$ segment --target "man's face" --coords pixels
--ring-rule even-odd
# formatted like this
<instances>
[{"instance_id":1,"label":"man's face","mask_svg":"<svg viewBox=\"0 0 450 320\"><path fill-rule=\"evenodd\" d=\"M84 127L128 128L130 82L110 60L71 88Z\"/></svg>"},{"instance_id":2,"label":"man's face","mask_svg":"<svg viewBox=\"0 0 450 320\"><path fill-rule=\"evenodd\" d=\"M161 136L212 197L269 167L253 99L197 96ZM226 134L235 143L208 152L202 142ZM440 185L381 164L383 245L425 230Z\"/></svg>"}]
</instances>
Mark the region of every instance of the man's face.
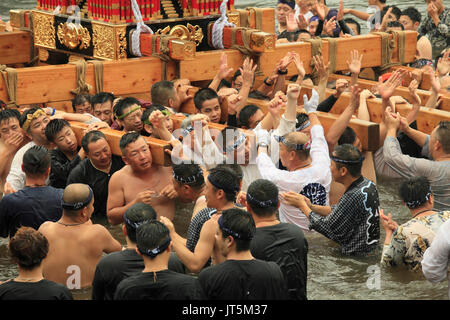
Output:
<instances>
[{"instance_id":1,"label":"man's face","mask_svg":"<svg viewBox=\"0 0 450 320\"><path fill-rule=\"evenodd\" d=\"M250 129L254 129L263 119L265 115L264 114L259 108L249 119L248 124L249 122L249 127Z\"/></svg>"},{"instance_id":2,"label":"man's face","mask_svg":"<svg viewBox=\"0 0 450 320\"><path fill-rule=\"evenodd\" d=\"M311 35L315 35L318 25L318 21L316 20L311 22L310 22L308 26L308 31L309 31Z\"/></svg>"},{"instance_id":3,"label":"man's face","mask_svg":"<svg viewBox=\"0 0 450 320\"><path fill-rule=\"evenodd\" d=\"M242 87L243 83L243 79L242 75L238 75L240 76L237 76L235 80L232 81L232 88L236 89L236 90L240 91L240 90Z\"/></svg>"},{"instance_id":4,"label":"man's face","mask_svg":"<svg viewBox=\"0 0 450 320\"><path fill-rule=\"evenodd\" d=\"M229 240L223 238L223 234L221 229L220 228L218 224L217 227L215 237L215 245L217 249L223 257L226 257L228 255L229 249L227 245L227 241Z\"/></svg>"},{"instance_id":5,"label":"man's face","mask_svg":"<svg viewBox=\"0 0 450 320\"><path fill-rule=\"evenodd\" d=\"M205 185L205 197L207 202L207 206L211 208L216 208L217 206L217 191L211 183L206 178Z\"/></svg>"},{"instance_id":6,"label":"man's face","mask_svg":"<svg viewBox=\"0 0 450 320\"><path fill-rule=\"evenodd\" d=\"M112 123L112 103L109 101L105 101L107 102L96 104L94 106L94 110L93 115L103 121L109 124L110 126Z\"/></svg>"},{"instance_id":7,"label":"man's face","mask_svg":"<svg viewBox=\"0 0 450 320\"><path fill-rule=\"evenodd\" d=\"M29 133L32 138L32 140L39 144L44 144L48 141L45 135L45 129L47 125L50 121L49 117L46 115L42 115L37 118L32 120L31 121L28 131Z\"/></svg>"},{"instance_id":8,"label":"man's face","mask_svg":"<svg viewBox=\"0 0 450 320\"><path fill-rule=\"evenodd\" d=\"M305 32L301 32L303 33L300 33L297 39L298 42L300 42L311 39L311 34Z\"/></svg>"},{"instance_id":9,"label":"man's face","mask_svg":"<svg viewBox=\"0 0 450 320\"><path fill-rule=\"evenodd\" d=\"M287 167L289 155L290 152L284 144L280 142L279 145L279 150L280 160L283 165L283 166Z\"/></svg>"},{"instance_id":10,"label":"man's face","mask_svg":"<svg viewBox=\"0 0 450 320\"><path fill-rule=\"evenodd\" d=\"M135 104L129 107L128 107L123 110L123 114L126 114L132 110L137 109L126 116L126 117L120 120L119 120L122 124L124 128L124 131L129 132L133 131L140 132L143 128L143 122L141 121L142 111L140 108L136 109L138 105Z\"/></svg>"},{"instance_id":11,"label":"man's face","mask_svg":"<svg viewBox=\"0 0 450 320\"><path fill-rule=\"evenodd\" d=\"M145 171L151 168L152 164L152 157L150 149L147 143L142 136L135 141L129 144L125 149L126 150L125 155L125 162L135 171L141 171L139 172Z\"/></svg>"},{"instance_id":12,"label":"man's face","mask_svg":"<svg viewBox=\"0 0 450 320\"><path fill-rule=\"evenodd\" d=\"M108 143L105 139L100 139L87 145L89 150L87 155L94 165L96 167L100 169L104 169L109 167L111 160L112 155L110 147Z\"/></svg>"},{"instance_id":13,"label":"man's face","mask_svg":"<svg viewBox=\"0 0 450 320\"><path fill-rule=\"evenodd\" d=\"M376 5L378 1L379 0L368 0L368 5Z\"/></svg>"},{"instance_id":14,"label":"man's face","mask_svg":"<svg viewBox=\"0 0 450 320\"><path fill-rule=\"evenodd\" d=\"M22 133L21 126L20 128L19 120L16 118L12 117L12 118L5 119L0 122L0 138L4 141L10 138L13 134L18 133Z\"/></svg>"},{"instance_id":15,"label":"man's face","mask_svg":"<svg viewBox=\"0 0 450 320\"><path fill-rule=\"evenodd\" d=\"M304 0L306 1L302 1L304 2L304 6L307 7L308 11L310 11L314 13L315 15L316 13L315 6L316 6L318 2L316 1L318 0Z\"/></svg>"},{"instance_id":16,"label":"man's face","mask_svg":"<svg viewBox=\"0 0 450 320\"><path fill-rule=\"evenodd\" d=\"M443 1L441 0L426 0L427 5L431 3L435 5L439 13L442 9L444 9Z\"/></svg>"},{"instance_id":17,"label":"man's face","mask_svg":"<svg viewBox=\"0 0 450 320\"><path fill-rule=\"evenodd\" d=\"M398 20L395 14L391 13L387 16L387 23L394 21L398 21Z\"/></svg>"},{"instance_id":18,"label":"man's face","mask_svg":"<svg viewBox=\"0 0 450 320\"><path fill-rule=\"evenodd\" d=\"M219 101L216 97L212 99L206 100L202 103L202 107L200 111L201 113L206 115L209 117L209 121L213 122L214 123L219 123L221 116L221 110L220 106Z\"/></svg>"},{"instance_id":19,"label":"man's face","mask_svg":"<svg viewBox=\"0 0 450 320\"><path fill-rule=\"evenodd\" d=\"M358 31L357 26L356 24L347 22L348 23L346 23L349 28L350 26L350 28L353 32L355 35L359 35Z\"/></svg>"},{"instance_id":20,"label":"man's face","mask_svg":"<svg viewBox=\"0 0 450 320\"><path fill-rule=\"evenodd\" d=\"M279 23L283 25L286 25L286 21L288 14L295 11L289 6L290 5L279 3L276 7L276 16Z\"/></svg>"},{"instance_id":21,"label":"man's face","mask_svg":"<svg viewBox=\"0 0 450 320\"><path fill-rule=\"evenodd\" d=\"M91 104L87 101L84 102L84 103L80 105L76 105L75 108L75 112L80 114L87 113L92 114L93 112Z\"/></svg>"},{"instance_id":22,"label":"man's face","mask_svg":"<svg viewBox=\"0 0 450 320\"><path fill-rule=\"evenodd\" d=\"M58 149L59 149L64 153L75 153L77 150L77 140L75 134L70 126L65 126L55 137L55 138L54 142Z\"/></svg>"}]
</instances>

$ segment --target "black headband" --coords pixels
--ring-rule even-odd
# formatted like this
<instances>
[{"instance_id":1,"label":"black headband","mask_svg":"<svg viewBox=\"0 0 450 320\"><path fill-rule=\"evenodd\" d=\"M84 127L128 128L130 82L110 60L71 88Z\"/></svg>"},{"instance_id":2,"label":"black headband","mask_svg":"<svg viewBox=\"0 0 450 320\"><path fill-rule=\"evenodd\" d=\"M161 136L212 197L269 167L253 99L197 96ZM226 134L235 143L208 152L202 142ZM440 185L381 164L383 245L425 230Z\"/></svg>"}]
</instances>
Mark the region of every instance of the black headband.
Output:
<instances>
[{"instance_id":1,"label":"black headband","mask_svg":"<svg viewBox=\"0 0 450 320\"><path fill-rule=\"evenodd\" d=\"M232 194L236 194L238 191L239 193L239 187L236 191L236 189L231 189L231 188L227 186L223 186L212 178L212 174L208 175L208 179L211 184L216 188L218 189L222 189L225 193Z\"/></svg>"},{"instance_id":2,"label":"black headband","mask_svg":"<svg viewBox=\"0 0 450 320\"><path fill-rule=\"evenodd\" d=\"M347 160L338 158L332 155L331 155L330 159L336 162L346 164L359 164L363 161L364 161L365 158L362 154L361 157L359 159L353 160Z\"/></svg>"},{"instance_id":3,"label":"black headband","mask_svg":"<svg viewBox=\"0 0 450 320\"><path fill-rule=\"evenodd\" d=\"M416 200L405 202L406 206L410 209L414 209L419 207L425 203L427 201L428 201L432 193L431 186L428 192L425 196L425 198L420 200Z\"/></svg>"},{"instance_id":4,"label":"black headband","mask_svg":"<svg viewBox=\"0 0 450 320\"><path fill-rule=\"evenodd\" d=\"M193 175L192 176L184 177L179 176L174 173L176 172L173 172L173 176L175 180L183 184L191 184L196 182L200 179L199 178L203 177L203 172L200 168L199 171Z\"/></svg>"},{"instance_id":5,"label":"black headband","mask_svg":"<svg viewBox=\"0 0 450 320\"><path fill-rule=\"evenodd\" d=\"M309 141L304 144L296 144L290 143L282 136L280 136L274 135L275 140L282 143L289 148L292 148L299 151L302 150L309 150L311 147L311 141Z\"/></svg>"},{"instance_id":6,"label":"black headband","mask_svg":"<svg viewBox=\"0 0 450 320\"><path fill-rule=\"evenodd\" d=\"M247 202L250 202L262 208L268 208L266 207L276 206L278 203L278 198L276 199L271 199L262 201L257 199L252 196L247 192L246 197Z\"/></svg>"},{"instance_id":7,"label":"black headband","mask_svg":"<svg viewBox=\"0 0 450 320\"><path fill-rule=\"evenodd\" d=\"M87 206L91 201L93 196L93 192L91 188L88 185L89 191L89 196L83 201L82 202L70 203L65 202L63 198L61 201L63 210L64 209L69 210L79 210Z\"/></svg>"},{"instance_id":8,"label":"black headband","mask_svg":"<svg viewBox=\"0 0 450 320\"><path fill-rule=\"evenodd\" d=\"M138 249L140 253L148 256L152 258L156 257L159 254L163 252L169 247L171 240L171 238L169 234L168 236L160 245L153 249L143 250L140 249L138 244Z\"/></svg>"},{"instance_id":9,"label":"black headband","mask_svg":"<svg viewBox=\"0 0 450 320\"><path fill-rule=\"evenodd\" d=\"M149 220L144 220L137 222L133 222L127 217L127 213L125 212L123 216L124 222L125 224L134 228L135 229L137 229L139 226L148 221L151 221Z\"/></svg>"},{"instance_id":10,"label":"black headband","mask_svg":"<svg viewBox=\"0 0 450 320\"><path fill-rule=\"evenodd\" d=\"M278 4L285 4L289 6L293 9L295 9L295 1L283 0L278 0Z\"/></svg>"},{"instance_id":11,"label":"black headband","mask_svg":"<svg viewBox=\"0 0 450 320\"><path fill-rule=\"evenodd\" d=\"M253 234L240 234L236 232L235 232L228 228L223 226L223 221L222 217L224 217L221 215L218 220L218 222L220 229L224 231L235 238L242 240L252 240L253 238Z\"/></svg>"}]
</instances>

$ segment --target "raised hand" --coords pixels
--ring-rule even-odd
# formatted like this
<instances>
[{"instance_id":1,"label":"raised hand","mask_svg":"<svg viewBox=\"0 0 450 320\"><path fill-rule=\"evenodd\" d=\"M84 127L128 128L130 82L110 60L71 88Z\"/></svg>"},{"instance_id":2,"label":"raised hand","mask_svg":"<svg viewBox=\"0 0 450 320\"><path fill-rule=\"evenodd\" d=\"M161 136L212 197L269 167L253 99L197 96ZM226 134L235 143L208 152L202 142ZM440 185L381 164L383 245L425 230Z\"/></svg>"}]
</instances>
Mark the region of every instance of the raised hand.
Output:
<instances>
[{"instance_id":1,"label":"raised hand","mask_svg":"<svg viewBox=\"0 0 450 320\"><path fill-rule=\"evenodd\" d=\"M357 74L359 75L362 63L363 55L361 54L360 56L358 50L354 49L356 50L352 50L350 54L350 61L347 60L346 62L349 70L352 74Z\"/></svg>"},{"instance_id":2,"label":"raised hand","mask_svg":"<svg viewBox=\"0 0 450 320\"><path fill-rule=\"evenodd\" d=\"M340 0L339 5L339 9L337 15L337 21L342 21L344 18L344 12L345 14L343 0Z\"/></svg>"},{"instance_id":3,"label":"raised hand","mask_svg":"<svg viewBox=\"0 0 450 320\"><path fill-rule=\"evenodd\" d=\"M295 14L296 13L292 12L290 13L289 13L286 19L286 24L288 33L289 32L295 32L297 29L298 31L298 25L295 18Z\"/></svg>"},{"instance_id":4,"label":"raised hand","mask_svg":"<svg viewBox=\"0 0 450 320\"><path fill-rule=\"evenodd\" d=\"M298 77L302 79L305 77L306 73L303 62L302 62L298 53L294 52L292 55L292 60L294 63L298 72Z\"/></svg>"},{"instance_id":5,"label":"raised hand","mask_svg":"<svg viewBox=\"0 0 450 320\"><path fill-rule=\"evenodd\" d=\"M443 56L444 57L439 58L437 66L437 70L439 74L439 77L443 77L447 75L450 71L450 49L447 49Z\"/></svg>"},{"instance_id":6,"label":"raised hand","mask_svg":"<svg viewBox=\"0 0 450 320\"><path fill-rule=\"evenodd\" d=\"M400 69L395 71L394 71L389 79L385 82L378 85L378 89L379 93L380 94L382 99L389 99L393 94L396 88L401 84L403 79L407 72L408 71Z\"/></svg>"},{"instance_id":7,"label":"raised hand","mask_svg":"<svg viewBox=\"0 0 450 320\"><path fill-rule=\"evenodd\" d=\"M424 72L430 76L431 82L431 87L433 92L437 94L441 89L441 85L440 80L438 76L436 76L435 72L431 66L428 66L424 68L425 70Z\"/></svg>"},{"instance_id":8,"label":"raised hand","mask_svg":"<svg viewBox=\"0 0 450 320\"><path fill-rule=\"evenodd\" d=\"M282 106L283 108L286 104L287 98L285 94L282 91L278 91L275 95L273 99L269 102L269 110L268 110L273 117L275 117L279 116Z\"/></svg>"},{"instance_id":9,"label":"raised hand","mask_svg":"<svg viewBox=\"0 0 450 320\"><path fill-rule=\"evenodd\" d=\"M278 69L284 71L293 60L293 57L292 52L288 52L279 62L278 65Z\"/></svg>"},{"instance_id":10,"label":"raised hand","mask_svg":"<svg viewBox=\"0 0 450 320\"><path fill-rule=\"evenodd\" d=\"M359 106L360 102L360 98L361 90L357 84L355 85L350 87L351 92L350 105L352 108L357 109Z\"/></svg>"},{"instance_id":11,"label":"raised hand","mask_svg":"<svg viewBox=\"0 0 450 320\"><path fill-rule=\"evenodd\" d=\"M392 113L392 109L389 107L387 107L385 111L385 116L384 120L385 124L388 129L395 129L397 130L399 128L400 124L401 117L399 113L395 114L396 113Z\"/></svg>"},{"instance_id":12,"label":"raised hand","mask_svg":"<svg viewBox=\"0 0 450 320\"><path fill-rule=\"evenodd\" d=\"M300 85L299 85L295 83L290 83L292 84L288 84L287 90L287 94L286 94L288 99L291 99L297 101L298 98L300 93Z\"/></svg>"},{"instance_id":13,"label":"raised hand","mask_svg":"<svg viewBox=\"0 0 450 320\"><path fill-rule=\"evenodd\" d=\"M233 70L233 68L229 68L228 65L227 60L227 56L225 52L224 51L221 55L219 65L218 78L222 80L223 79L227 78L231 73Z\"/></svg>"},{"instance_id":14,"label":"raised hand","mask_svg":"<svg viewBox=\"0 0 450 320\"><path fill-rule=\"evenodd\" d=\"M421 106L421 101L420 97L417 92L417 91L419 84L416 80L412 80L408 88L412 99L413 104Z\"/></svg>"},{"instance_id":15,"label":"raised hand","mask_svg":"<svg viewBox=\"0 0 450 320\"><path fill-rule=\"evenodd\" d=\"M337 98L344 92L348 89L349 85L348 81L345 79L338 79L336 82L336 96Z\"/></svg>"},{"instance_id":16,"label":"raised hand","mask_svg":"<svg viewBox=\"0 0 450 320\"><path fill-rule=\"evenodd\" d=\"M307 30L308 24L308 23L305 18L302 14L299 14L297 19L296 22L297 20L298 29L303 30L301 29L306 30Z\"/></svg>"},{"instance_id":17,"label":"raised hand","mask_svg":"<svg viewBox=\"0 0 450 320\"><path fill-rule=\"evenodd\" d=\"M227 97L228 109L228 113L229 115L233 115L237 113L237 110L239 102L243 99L242 98L239 94L235 93L233 93Z\"/></svg>"},{"instance_id":18,"label":"raised hand","mask_svg":"<svg viewBox=\"0 0 450 320\"><path fill-rule=\"evenodd\" d=\"M257 65L256 63L254 64L253 60L247 57L244 61L243 66L240 70L243 78L243 83L248 85L251 86L253 82L254 74L257 67Z\"/></svg>"},{"instance_id":19,"label":"raised hand","mask_svg":"<svg viewBox=\"0 0 450 320\"><path fill-rule=\"evenodd\" d=\"M326 35L333 36L333 32L336 28L336 18L334 15L330 20L326 20L323 27L324 32Z\"/></svg>"},{"instance_id":20,"label":"raised hand","mask_svg":"<svg viewBox=\"0 0 450 320\"><path fill-rule=\"evenodd\" d=\"M366 89L362 90L364 91L361 91L360 95L360 99L365 99L365 100L369 98L374 98L375 96L370 90Z\"/></svg>"},{"instance_id":21,"label":"raised hand","mask_svg":"<svg viewBox=\"0 0 450 320\"><path fill-rule=\"evenodd\" d=\"M317 55L313 57L313 61L315 70L318 72L319 77L319 81L323 81L328 80L329 70L330 62L325 66L323 59L323 57L319 55Z\"/></svg>"},{"instance_id":22,"label":"raised hand","mask_svg":"<svg viewBox=\"0 0 450 320\"><path fill-rule=\"evenodd\" d=\"M174 232L175 230L174 226L171 220L166 217L162 216L160 216L159 220L168 228L170 233Z\"/></svg>"},{"instance_id":23,"label":"raised hand","mask_svg":"<svg viewBox=\"0 0 450 320\"><path fill-rule=\"evenodd\" d=\"M155 129L159 129L165 127L165 124L166 116L162 114L163 113L159 110L155 110L149 115L148 120L152 125Z\"/></svg>"},{"instance_id":24,"label":"raised hand","mask_svg":"<svg viewBox=\"0 0 450 320\"><path fill-rule=\"evenodd\" d=\"M319 3L319 1L316 1L315 8L315 10L320 20L324 20L325 16L325 8L323 4Z\"/></svg>"},{"instance_id":25,"label":"raised hand","mask_svg":"<svg viewBox=\"0 0 450 320\"><path fill-rule=\"evenodd\" d=\"M304 104L304 108L308 114L315 112L316 112L319 102L319 96L318 92L314 89L313 88L311 98L308 100L306 93L303 97Z\"/></svg>"}]
</instances>

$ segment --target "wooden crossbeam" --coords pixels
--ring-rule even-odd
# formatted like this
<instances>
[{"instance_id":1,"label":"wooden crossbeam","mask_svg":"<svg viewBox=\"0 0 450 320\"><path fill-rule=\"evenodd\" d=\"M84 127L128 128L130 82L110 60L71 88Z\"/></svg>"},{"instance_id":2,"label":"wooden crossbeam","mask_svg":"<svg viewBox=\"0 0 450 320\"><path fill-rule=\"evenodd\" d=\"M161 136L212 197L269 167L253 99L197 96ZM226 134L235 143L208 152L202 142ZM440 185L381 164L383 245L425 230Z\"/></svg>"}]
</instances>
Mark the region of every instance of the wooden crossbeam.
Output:
<instances>
[{"instance_id":1,"label":"wooden crossbeam","mask_svg":"<svg viewBox=\"0 0 450 320\"><path fill-rule=\"evenodd\" d=\"M430 134L436 125L441 121L450 121L450 112L439 110L423 107L421 107L417 116L417 126L418 130L427 134ZM381 99L375 98L369 98L367 101L367 105L369 112L371 121L379 124L382 120L382 103ZM344 92L336 102L330 112L336 114L341 114L345 108L349 105L351 96L349 92ZM409 112L412 108L412 106L404 104L396 104L397 110L402 116L406 117ZM302 86L298 104L303 104L303 94L311 95L312 87ZM336 92L334 89L326 89L326 95L327 97Z\"/></svg>"},{"instance_id":2,"label":"wooden crossbeam","mask_svg":"<svg viewBox=\"0 0 450 320\"><path fill-rule=\"evenodd\" d=\"M144 137L148 144L150 148L152 155L152 160L154 164L165 166L169 166L171 163L170 156L163 150L172 148L167 142L162 140L149 137ZM120 131L111 129L100 129L104 133L109 144L114 155L123 156L119 146L120 140L125 133L124 131ZM84 131L88 126L86 124L74 121L69 121L71 126L74 131L78 141L78 145L81 145L81 140L85 133Z\"/></svg>"},{"instance_id":3,"label":"wooden crossbeam","mask_svg":"<svg viewBox=\"0 0 450 320\"><path fill-rule=\"evenodd\" d=\"M395 89L394 96L400 96L410 101L411 97L409 91L409 89L405 86L400 86ZM377 85L377 82L363 79L358 79L358 84L360 88L365 89L369 89L369 90L373 87ZM439 109L445 111L450 111L450 95L442 95L441 99L442 101L440 105ZM422 105L425 105L431 95L430 91L418 89L417 91L422 101ZM339 75L335 74L331 74L328 79L329 81L334 80L341 79L345 79L351 82L351 77L347 76Z\"/></svg>"},{"instance_id":4,"label":"wooden crossbeam","mask_svg":"<svg viewBox=\"0 0 450 320\"><path fill-rule=\"evenodd\" d=\"M196 50L196 46L195 42L183 40L176 37L171 37L168 43L169 55L171 59L178 60L192 60L195 58ZM140 33L140 46L141 52L143 56L152 56L153 52L152 45L152 38L156 37L156 53L160 53L160 44L161 36L153 34L145 33Z\"/></svg>"},{"instance_id":5,"label":"wooden crossbeam","mask_svg":"<svg viewBox=\"0 0 450 320\"><path fill-rule=\"evenodd\" d=\"M238 27L247 27L255 29L256 27L256 12L248 9L240 9L233 11L227 13L228 21L234 23ZM275 33L275 15L274 8L259 8L262 12L262 18L263 22L261 31L269 33ZM244 12L247 11L245 16L241 22L241 20L239 12ZM245 21L246 19L249 24L247 25Z\"/></svg>"},{"instance_id":6,"label":"wooden crossbeam","mask_svg":"<svg viewBox=\"0 0 450 320\"><path fill-rule=\"evenodd\" d=\"M14 31L10 32L5 32L1 34L0 39L0 65L3 64L8 65L13 64L28 63L32 60L31 53L32 55L31 47L32 45L31 32L27 31Z\"/></svg>"},{"instance_id":7,"label":"wooden crossbeam","mask_svg":"<svg viewBox=\"0 0 450 320\"><path fill-rule=\"evenodd\" d=\"M356 133L361 142L363 150L370 151L376 151L379 147L380 142L379 139L379 124L372 122L362 120L358 119L351 119L349 125ZM329 113L321 112L317 112L318 117L324 129L326 135L331 126L334 122L340 115ZM252 104L256 105L266 114L268 111L268 102L264 100L254 99L250 98L247 100L248 104ZM282 113L285 113L285 108L282 108Z\"/></svg>"}]
</instances>

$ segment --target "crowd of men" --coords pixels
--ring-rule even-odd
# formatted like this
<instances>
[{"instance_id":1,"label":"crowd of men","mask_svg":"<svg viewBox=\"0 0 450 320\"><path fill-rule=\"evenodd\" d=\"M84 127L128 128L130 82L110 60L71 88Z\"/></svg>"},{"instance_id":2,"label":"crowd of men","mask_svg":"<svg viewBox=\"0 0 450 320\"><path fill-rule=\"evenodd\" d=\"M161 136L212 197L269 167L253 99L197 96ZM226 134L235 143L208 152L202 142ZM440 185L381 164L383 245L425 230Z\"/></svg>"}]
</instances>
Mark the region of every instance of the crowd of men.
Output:
<instances>
[{"instance_id":1,"label":"crowd of men","mask_svg":"<svg viewBox=\"0 0 450 320\"><path fill-rule=\"evenodd\" d=\"M407 72L400 70L381 77L373 91L361 90L357 83L361 70L362 56L355 49L348 59L348 74L353 79L330 82L328 68L319 55L312 58L319 78L312 82L297 52L288 52L259 86L255 87L256 63L247 58L238 70L229 69L225 52L220 58L218 72L208 86L189 96L190 79L157 82L150 88L151 102L100 91L95 96L78 95L72 100L73 112L62 112L51 107L1 108L0 120L0 237L9 237L10 256L18 266L19 276L0 285L0 299L73 299L70 289L92 288L92 300L168 299L173 300L249 300L307 299L307 267L308 245L305 234L317 232L337 243L343 255L362 256L374 253L380 243L380 225L386 230L381 262L387 267L404 267L423 274L432 282L445 280L450 248L448 235L450 209L450 123L442 120L429 135L417 130L416 120L422 103L417 93L418 79L409 84L411 110L405 118L395 111L394 90L402 84ZM448 94L450 63L449 37L450 13L441 0L427 0L428 12L424 22L415 8L400 9L386 5L386 1L369 1L378 11L373 15L344 8L342 0L338 10L327 7L324 0L279 0L276 9L278 42L297 41L323 36L341 37L360 35L360 28L354 19L342 19L346 13L367 21L380 19L374 30L417 30L419 38L414 66L419 74L433 73L433 86L426 106L439 109L439 96ZM401 179L399 194L413 218L399 226L380 204L376 181L377 174ZM353 118L371 121L366 101L381 99L382 115L379 130L380 147L374 152L363 150L361 139L349 125ZM156 163L146 136L161 139L172 145L172 166L165 167ZM317 111L329 112L345 90L350 94L350 103L325 132ZM186 226L177 225L176 202L194 205ZM103 128L124 131L119 144L121 155L114 154ZM126 244L124 248L108 231L106 224L121 225ZM88 124L79 146L71 120ZM315 85L309 97L303 96L303 106L298 103L302 85ZM197 114L182 114L182 105L193 99ZM268 111L247 102L250 97L268 102ZM286 79L288 65L298 72L294 78ZM335 95L325 96L326 87L336 88ZM220 131L213 124L223 125Z\"/></svg>"}]
</instances>

